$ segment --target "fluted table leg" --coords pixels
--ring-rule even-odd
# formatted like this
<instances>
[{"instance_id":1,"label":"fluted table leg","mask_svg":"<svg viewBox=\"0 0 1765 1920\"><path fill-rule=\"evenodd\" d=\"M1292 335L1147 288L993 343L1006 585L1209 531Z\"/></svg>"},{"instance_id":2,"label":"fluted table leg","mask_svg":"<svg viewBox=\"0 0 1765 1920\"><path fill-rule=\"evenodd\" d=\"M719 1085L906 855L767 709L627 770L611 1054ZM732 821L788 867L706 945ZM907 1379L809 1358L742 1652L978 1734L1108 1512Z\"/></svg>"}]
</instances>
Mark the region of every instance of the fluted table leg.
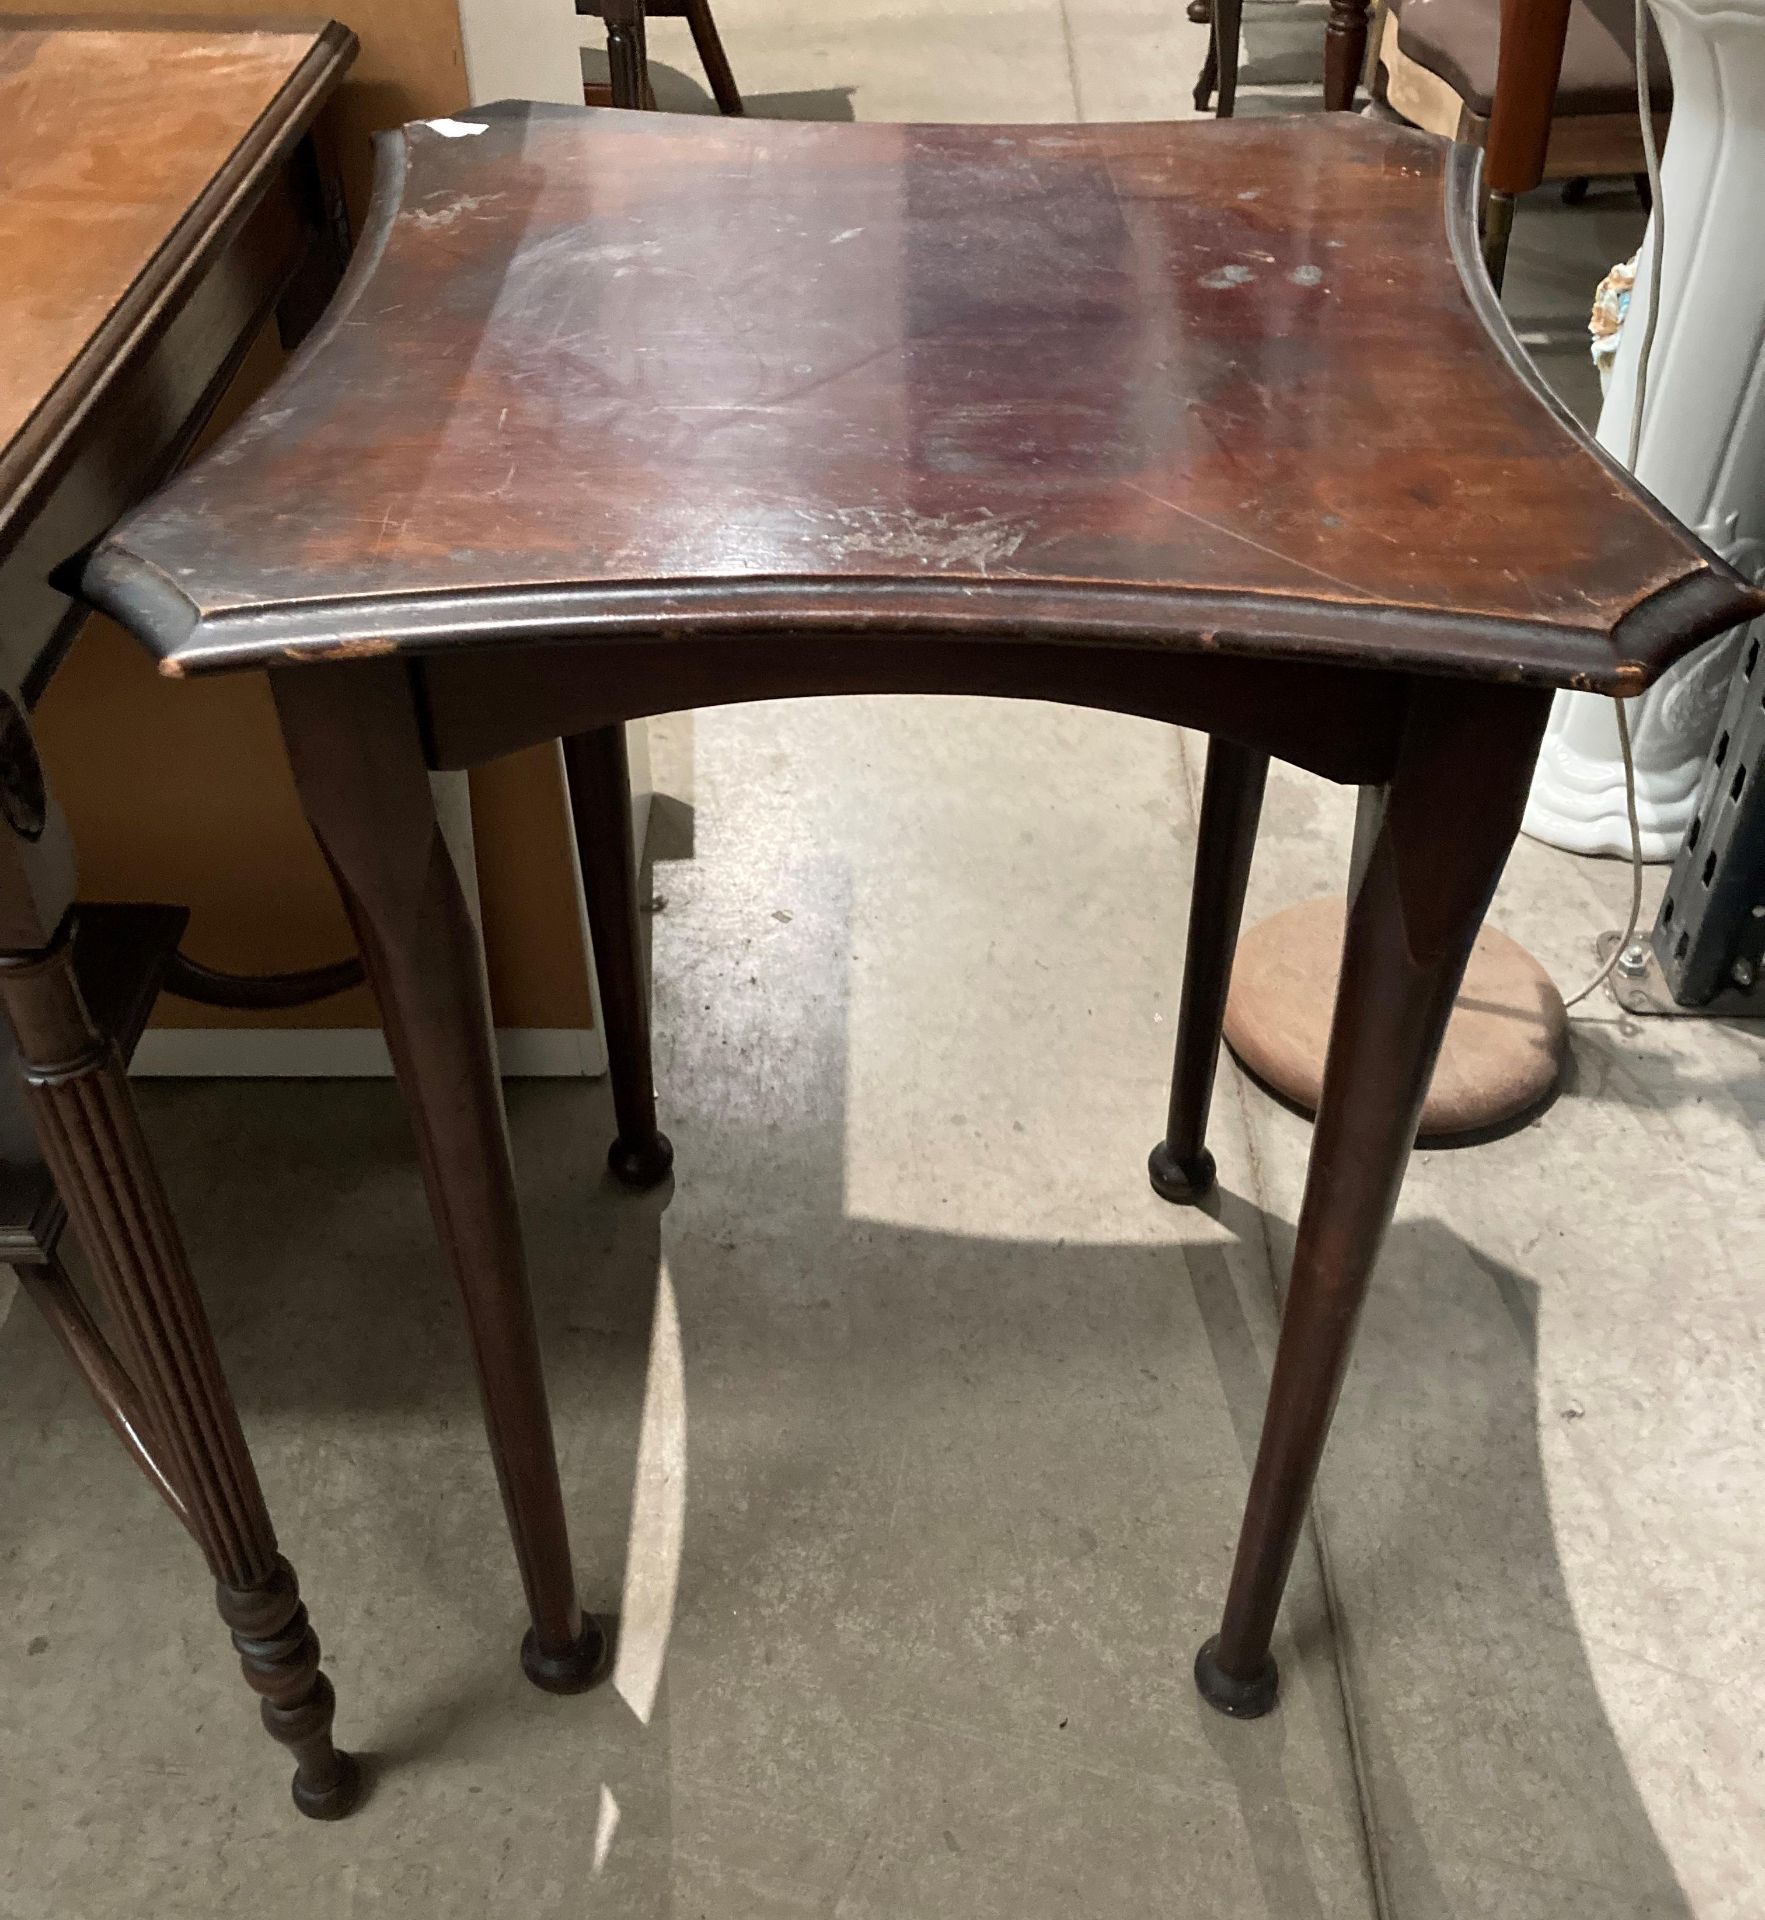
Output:
<instances>
[{"instance_id":1,"label":"fluted table leg","mask_svg":"<svg viewBox=\"0 0 1765 1920\"><path fill-rule=\"evenodd\" d=\"M146 1429L143 1443L216 1578L219 1608L240 1653L248 1682L262 1699L264 1725L297 1759L292 1792L298 1809L314 1818L336 1819L349 1811L360 1793L357 1767L332 1741L333 1696L291 1567L278 1553L276 1538L179 1233L145 1142L118 1052L92 1020L74 975L68 927L41 953L0 958L0 1004L15 1036L28 1104L49 1169L114 1321L121 1362Z\"/></svg>"}]
</instances>

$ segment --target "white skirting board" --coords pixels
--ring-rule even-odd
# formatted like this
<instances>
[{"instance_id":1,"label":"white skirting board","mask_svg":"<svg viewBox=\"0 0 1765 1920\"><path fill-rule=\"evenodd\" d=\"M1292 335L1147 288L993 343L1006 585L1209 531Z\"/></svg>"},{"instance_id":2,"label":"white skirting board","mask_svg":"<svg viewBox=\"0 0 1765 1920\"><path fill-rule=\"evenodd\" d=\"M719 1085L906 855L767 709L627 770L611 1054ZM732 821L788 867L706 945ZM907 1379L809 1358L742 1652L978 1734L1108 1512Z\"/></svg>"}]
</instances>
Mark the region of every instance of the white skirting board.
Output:
<instances>
[{"instance_id":1,"label":"white skirting board","mask_svg":"<svg viewBox=\"0 0 1765 1920\"><path fill-rule=\"evenodd\" d=\"M391 1064L383 1036L377 1028L157 1028L144 1033L130 1066L133 1077L212 1078L344 1078L391 1077ZM601 1034L595 1029L499 1029L496 1038L504 1078L594 1077L606 1072L606 1054Z\"/></svg>"}]
</instances>

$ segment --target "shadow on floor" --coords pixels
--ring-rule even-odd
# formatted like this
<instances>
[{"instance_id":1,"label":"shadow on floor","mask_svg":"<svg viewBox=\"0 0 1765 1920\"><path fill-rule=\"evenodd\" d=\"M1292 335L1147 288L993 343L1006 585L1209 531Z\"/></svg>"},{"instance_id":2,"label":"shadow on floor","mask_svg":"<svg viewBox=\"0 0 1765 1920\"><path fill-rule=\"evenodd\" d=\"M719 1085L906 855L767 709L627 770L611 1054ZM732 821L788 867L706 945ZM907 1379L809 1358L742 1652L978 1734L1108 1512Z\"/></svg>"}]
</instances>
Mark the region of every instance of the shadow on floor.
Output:
<instances>
[{"instance_id":1,"label":"shadow on floor","mask_svg":"<svg viewBox=\"0 0 1765 1920\"><path fill-rule=\"evenodd\" d=\"M596 1870L622 1914L670 1913L705 1863L677 1858L676 1801L693 1805L693 1851L705 1846L705 1796L721 1775L735 1814L709 1821L765 1902L787 1883L779 1854L829 1832L894 1775L903 1737L932 1704L1008 1743L1015 1706L980 1699L1026 1686L1026 1639L1093 1719L1097 1766L1127 1765L1217 1815L1222 1795L1238 1807L1266 1912L1290 1920L1346 1912L1316 1868L1317 1782L1290 1774L1286 1715L1253 1727L1216 1721L1187 1696L1186 1659L1224 1589L1224 1550L1260 1422L1266 1365L1240 1283L1223 1248L1001 1243L844 1217L838 1130L794 1130L736 1147L724 1105L695 1111L691 1078L667 1095L684 1181L723 1186L736 1152L749 1206L698 1208L665 1233L662 1198L633 1198L580 1173L609 1127L603 1087L537 1082L510 1089L535 1254L535 1285L590 1606L649 1582L650 1688L595 1710ZM1325 1490L1372 1828L1398 1916L1482 1915L1480 1849L1556 1867L1619 1914L1689 1915L1603 1712L1556 1556L1532 1391L1533 1291L1527 1280L1426 1221L1395 1233L1367 1326L1366 1378L1411 1384L1370 1410L1351 1386ZM463 1344L420 1210L402 1117L384 1085L148 1088L249 1429L396 1411L450 1428L458 1472L482 1477ZM384 1772L410 1774L470 1755L507 1705L501 1683L435 1688L414 1660L377 1744ZM455 1515L434 1497L434 1460L416 1448L363 1470L393 1565L446 1584L462 1559ZM1159 1443L1165 1402L1221 1392L1239 1460L1216 1495L1208 1462L1174 1460ZM977 1852L950 1856L950 1897L993 1899L1036 1863L1010 1817ZM73 1392L35 1327L5 1353L7 1400L48 1417ZM871 1835L917 1888L928 1809L910 1794ZM1159 1874L1186 1871L1148 1838L1089 1910L1129 1912ZM673 1733L662 1655L670 1633L687 1637L698 1751ZM679 1429L657 1428L659 1297L678 1315ZM983 1785L1032 1808L1043 1762L1006 1746ZM745 1797L766 1752L813 1761L794 1777L757 1820ZM1024 1625L980 1633L982 1595L1003 1577L1021 1581ZM684 1544L656 1507L658 1459L679 1444ZM1221 1218L1246 1246L1265 1232L1255 1207L1228 1192ZM1288 1623L1303 1650L1331 1638L1315 1594ZM1154 1564L1101 1575L1098 1539ZM818 1047L797 1073L825 1090L839 1063ZM1087 1510L1088 1553L1060 1543L1068 1521ZM689 1405L728 1426L717 1439L685 1420ZM1442 1535L1465 1544L1443 1586ZM285 1264L264 1257L266 1225L288 1247ZM1163 1618L1143 1618L1148 1590L1166 1595ZM0 1534L31 1524L28 1498ZM825 1779L836 1750L851 1777Z\"/></svg>"},{"instance_id":2,"label":"shadow on floor","mask_svg":"<svg viewBox=\"0 0 1765 1920\"><path fill-rule=\"evenodd\" d=\"M512 1673L520 1617L457 1313L430 1233L397 1095L384 1083L152 1084L140 1092L279 1522L338 1670L343 1733L365 1724L383 1765L376 1800L345 1830L352 1873L405 1835L397 1910L454 1913L493 1853L500 1911L546 1912L544 1886L592 1887L610 1914L1137 1914L1174 1891L1196 1915L1358 1920L1368 1914L1363 1819L1397 1920L1689 1915L1605 1711L1559 1558L1539 1425L1533 1283L1432 1220L1394 1231L1371 1298L1320 1493L1335 1611L1303 1553L1284 1625L1284 1706L1256 1726L1223 1723L1195 1699L1187 1666L1217 1616L1265 1393L1271 1259L1284 1272L1292 1228L1231 1189L1182 1242L987 1237L862 1215L850 1204L851 967L858 945L850 868L813 845L814 796L767 816L741 855L731 850L727 787L703 819L661 808L652 878L659 1073L680 1183L670 1194L626 1196L598 1171L611 1126L604 1084L518 1082L508 1096L576 1557L588 1606L626 1612L618 1687L582 1701L540 1701ZM231 1825L208 1826L188 1783L245 1751L275 1781L190 1562L193 1615L181 1638L152 1621L160 1686L95 1700L122 1647L91 1566L120 1541L180 1544L127 1474L40 1327L16 1311L2 1343L0 1583L19 1616L47 1604L64 1699L93 1704L152 1753L173 1690L240 1731L192 1745L172 1786L70 1781L64 1819L22 1815L27 1834L80 1830L62 1909L108 1913L138 1842L141 1792L160 1793L232 1872ZM0 1642L0 1689L31 1736L33 1773L77 1770L43 1720L45 1662ZM1142 1190L1141 1160L1112 1148L1101 1166L1006 1153L1008 1178ZM876 1130L866 1146L916 1170L916 1222L975 1176ZM888 1071L928 1076L905 1025ZM304 1887L303 1833L274 1839ZM1338 1656L1362 1775L1347 1765Z\"/></svg>"},{"instance_id":3,"label":"shadow on floor","mask_svg":"<svg viewBox=\"0 0 1765 1920\"><path fill-rule=\"evenodd\" d=\"M1383 1254L1314 1504L1362 1770L1365 1812L1392 1916L1528 1916L1571 1911L1676 1920L1693 1912L1655 1833L1601 1699L1560 1561L1538 1436L1544 1415L1535 1389L1537 1291L1525 1274L1491 1258L1436 1220L1399 1223ZM1217 1253L1191 1249L1186 1256L1247 1465L1253 1460L1265 1377ZM1251 1204L1228 1198L1224 1220L1246 1236L1263 1224ZM1291 1223L1277 1221L1272 1239L1283 1263L1291 1252Z\"/></svg>"}]
</instances>

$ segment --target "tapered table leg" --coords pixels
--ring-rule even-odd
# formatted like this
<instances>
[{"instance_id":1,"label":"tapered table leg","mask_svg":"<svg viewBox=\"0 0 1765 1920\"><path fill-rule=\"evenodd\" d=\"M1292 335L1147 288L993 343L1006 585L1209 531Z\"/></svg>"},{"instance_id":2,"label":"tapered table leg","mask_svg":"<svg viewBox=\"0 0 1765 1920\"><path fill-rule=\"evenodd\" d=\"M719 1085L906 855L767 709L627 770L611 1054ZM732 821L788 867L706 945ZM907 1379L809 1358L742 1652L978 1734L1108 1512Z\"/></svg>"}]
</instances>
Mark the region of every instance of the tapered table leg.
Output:
<instances>
[{"instance_id":1,"label":"tapered table leg","mask_svg":"<svg viewBox=\"0 0 1765 1920\"><path fill-rule=\"evenodd\" d=\"M1172 1202L1191 1202L1203 1198L1214 1186L1216 1168L1205 1139L1220 1043L1222 1021L1268 770L1269 754L1214 736L1208 746L1167 1131L1148 1159L1153 1190Z\"/></svg>"},{"instance_id":2,"label":"tapered table leg","mask_svg":"<svg viewBox=\"0 0 1765 1920\"><path fill-rule=\"evenodd\" d=\"M610 1638L579 1606L526 1264L480 942L435 812L410 684L400 664L371 662L272 675L282 725L303 806L334 872L380 1005L388 1045L414 1128L432 1214L464 1304L490 1445L532 1623L521 1653L528 1678L551 1692L575 1692L597 1683L609 1669Z\"/></svg>"},{"instance_id":3,"label":"tapered table leg","mask_svg":"<svg viewBox=\"0 0 1765 1920\"><path fill-rule=\"evenodd\" d=\"M649 1006L638 905L628 756L624 725L614 724L566 739L562 743L574 833L594 949L618 1133L607 1158L611 1170L622 1183L641 1190L659 1184L673 1166L673 1147L657 1125Z\"/></svg>"},{"instance_id":4,"label":"tapered table leg","mask_svg":"<svg viewBox=\"0 0 1765 1920\"><path fill-rule=\"evenodd\" d=\"M331 1741L334 1698L292 1569L278 1553L276 1538L178 1230L147 1148L118 1053L90 1018L74 975L66 928L56 944L40 954L0 959L0 1004L12 1029L44 1158L111 1312L127 1380L111 1377L112 1359L84 1310L63 1300L60 1270L38 1277L39 1297L135 1452L197 1540L216 1580L218 1609L232 1632L248 1683L261 1697L265 1729L295 1754L293 1797L300 1812L330 1820L348 1813L359 1797L359 1770Z\"/></svg>"},{"instance_id":5,"label":"tapered table leg","mask_svg":"<svg viewBox=\"0 0 1765 1920\"><path fill-rule=\"evenodd\" d=\"M1197 1654L1196 1679L1203 1696L1224 1712L1250 1718L1272 1707L1278 1678L1268 1647L1370 1276L1395 1204L1438 1049L1471 947L1516 832L1549 703L1548 692L1483 685L1417 682L1383 813L1349 910L1345 951L1318 1117L1262 1435L1220 1632Z\"/></svg>"}]
</instances>

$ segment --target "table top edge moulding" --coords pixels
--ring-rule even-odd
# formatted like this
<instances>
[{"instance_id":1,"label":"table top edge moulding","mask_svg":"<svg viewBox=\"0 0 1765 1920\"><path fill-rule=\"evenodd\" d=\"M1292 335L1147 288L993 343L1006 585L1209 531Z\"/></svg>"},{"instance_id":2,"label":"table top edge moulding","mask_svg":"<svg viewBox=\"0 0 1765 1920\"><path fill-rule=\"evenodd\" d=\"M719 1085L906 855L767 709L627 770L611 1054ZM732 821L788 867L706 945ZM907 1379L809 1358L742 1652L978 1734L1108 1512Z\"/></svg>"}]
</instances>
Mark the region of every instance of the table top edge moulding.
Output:
<instances>
[{"instance_id":1,"label":"table top edge moulding","mask_svg":"<svg viewBox=\"0 0 1765 1920\"><path fill-rule=\"evenodd\" d=\"M1351 119L1024 128L726 122L509 103L380 137L373 213L339 297L280 382L197 464L119 526L88 565L82 590L146 641L168 674L608 636L792 633L822 642L982 634L1341 664L1635 694L1697 642L1765 609L1765 599L1638 488L1552 398L1503 317L1477 256L1475 154L1428 136ZM1221 171L1264 184L1221 193ZM977 341L1002 345L976 376Z\"/></svg>"},{"instance_id":2,"label":"table top edge moulding","mask_svg":"<svg viewBox=\"0 0 1765 1920\"><path fill-rule=\"evenodd\" d=\"M175 15L160 18L104 15L31 16L0 13L0 54L21 39L42 40L53 34L154 35L188 32L192 47L236 47L242 34L311 40L310 48L251 120L243 137L201 188L137 273L115 289L115 298L0 449L0 525L19 528L27 522L36 498L54 484L78 440L82 425L101 405L110 387L159 336L178 307L180 290L209 267L252 211L254 184L294 152L357 50L356 36L346 27L323 16L272 16L235 23ZM0 67L0 87L19 70Z\"/></svg>"}]
</instances>

